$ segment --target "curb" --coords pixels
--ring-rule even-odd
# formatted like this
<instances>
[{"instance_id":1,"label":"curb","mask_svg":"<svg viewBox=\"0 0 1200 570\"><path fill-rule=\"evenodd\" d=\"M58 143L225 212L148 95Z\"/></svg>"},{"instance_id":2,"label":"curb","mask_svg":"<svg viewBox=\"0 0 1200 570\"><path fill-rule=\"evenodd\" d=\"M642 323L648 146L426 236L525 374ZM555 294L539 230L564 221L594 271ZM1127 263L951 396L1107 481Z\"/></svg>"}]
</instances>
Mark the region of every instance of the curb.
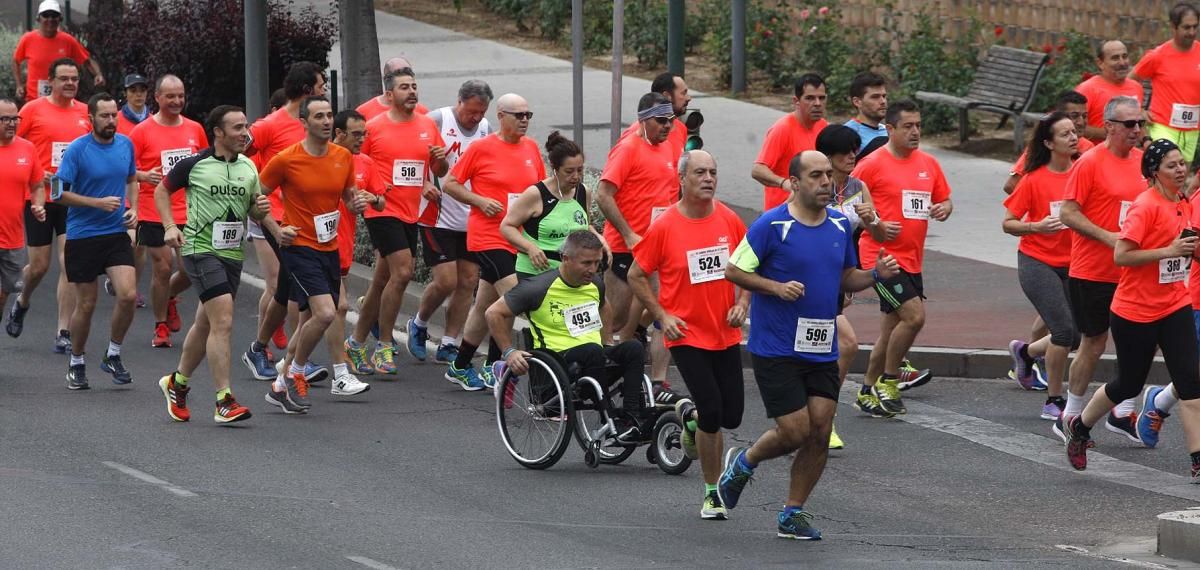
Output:
<instances>
[{"instance_id":1,"label":"curb","mask_svg":"<svg viewBox=\"0 0 1200 570\"><path fill-rule=\"evenodd\" d=\"M1185 510L1165 513L1158 515L1157 548L1157 554L1176 559L1200 563L1200 510Z\"/></svg>"}]
</instances>

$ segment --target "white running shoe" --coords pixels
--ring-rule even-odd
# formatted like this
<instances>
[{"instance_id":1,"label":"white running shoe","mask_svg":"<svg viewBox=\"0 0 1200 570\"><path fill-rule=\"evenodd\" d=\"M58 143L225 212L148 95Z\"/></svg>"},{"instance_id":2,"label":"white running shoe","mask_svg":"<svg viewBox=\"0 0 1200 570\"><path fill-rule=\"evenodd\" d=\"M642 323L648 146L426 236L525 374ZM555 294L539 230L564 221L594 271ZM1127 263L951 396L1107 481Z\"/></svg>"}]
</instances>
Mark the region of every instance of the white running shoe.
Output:
<instances>
[{"instance_id":1,"label":"white running shoe","mask_svg":"<svg viewBox=\"0 0 1200 570\"><path fill-rule=\"evenodd\" d=\"M331 394L338 396L347 396L356 395L370 390L370 384L360 381L356 376L346 371L345 373L336 375L331 386Z\"/></svg>"},{"instance_id":2,"label":"white running shoe","mask_svg":"<svg viewBox=\"0 0 1200 570\"><path fill-rule=\"evenodd\" d=\"M275 370L279 376L283 376L284 374L285 358L280 358L275 364Z\"/></svg>"}]
</instances>

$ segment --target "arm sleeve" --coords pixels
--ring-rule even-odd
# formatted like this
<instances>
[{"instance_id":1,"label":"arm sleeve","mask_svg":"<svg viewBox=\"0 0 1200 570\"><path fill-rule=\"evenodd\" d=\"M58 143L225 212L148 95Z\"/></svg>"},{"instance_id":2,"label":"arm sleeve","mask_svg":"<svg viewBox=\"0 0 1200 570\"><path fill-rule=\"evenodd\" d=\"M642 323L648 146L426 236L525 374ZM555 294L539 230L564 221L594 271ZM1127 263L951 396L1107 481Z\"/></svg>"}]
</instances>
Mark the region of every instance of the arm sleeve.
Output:
<instances>
[{"instance_id":1,"label":"arm sleeve","mask_svg":"<svg viewBox=\"0 0 1200 570\"><path fill-rule=\"evenodd\" d=\"M16 136L23 138L27 138L33 122L31 119L35 106L27 103L19 110L18 115L20 119L17 124ZM17 89L24 89L24 86L18 86Z\"/></svg>"},{"instance_id":2,"label":"arm sleeve","mask_svg":"<svg viewBox=\"0 0 1200 570\"><path fill-rule=\"evenodd\" d=\"M761 219L750 226L745 236L739 243L730 258L729 263L741 270L749 273L757 271L761 264L762 259L767 256L768 237L772 230L770 223Z\"/></svg>"},{"instance_id":3,"label":"arm sleeve","mask_svg":"<svg viewBox=\"0 0 1200 570\"><path fill-rule=\"evenodd\" d=\"M951 189L945 176L940 166L936 161L931 159L930 162L935 173L935 183L931 196L934 203L941 203L951 198Z\"/></svg>"},{"instance_id":4,"label":"arm sleeve","mask_svg":"<svg viewBox=\"0 0 1200 570\"><path fill-rule=\"evenodd\" d=\"M764 138L763 144L755 161L756 164L762 164L770 168L773 172L778 161L782 150L782 144L781 137L776 127L772 126L767 132ZM776 175L782 176L786 175L786 173L775 172Z\"/></svg>"},{"instance_id":5,"label":"arm sleeve","mask_svg":"<svg viewBox=\"0 0 1200 570\"><path fill-rule=\"evenodd\" d=\"M1093 172L1093 166L1092 161L1081 159L1071 170L1066 183L1063 196L1064 200L1071 200L1076 202L1083 206L1087 201L1092 182Z\"/></svg>"},{"instance_id":6,"label":"arm sleeve","mask_svg":"<svg viewBox=\"0 0 1200 570\"><path fill-rule=\"evenodd\" d=\"M552 270L521 282L506 294L504 298L510 310L514 315L528 313L541 305L549 287L558 276L558 270Z\"/></svg>"},{"instance_id":7,"label":"arm sleeve","mask_svg":"<svg viewBox=\"0 0 1200 570\"><path fill-rule=\"evenodd\" d=\"M461 156L454 166L451 172L457 182L465 186L473 176L478 155L482 152L479 148L479 142L468 147L467 151Z\"/></svg>"},{"instance_id":8,"label":"arm sleeve","mask_svg":"<svg viewBox=\"0 0 1200 570\"><path fill-rule=\"evenodd\" d=\"M1003 204L1006 210L1018 219L1023 219L1030 210L1032 191L1029 175L1021 179L1013 193L1004 200Z\"/></svg>"},{"instance_id":9,"label":"arm sleeve","mask_svg":"<svg viewBox=\"0 0 1200 570\"><path fill-rule=\"evenodd\" d=\"M630 148L630 145L619 142L613 149L609 156L606 164L601 175L601 180L609 182L620 189L628 176L630 167L630 160L629 153L626 149Z\"/></svg>"},{"instance_id":10,"label":"arm sleeve","mask_svg":"<svg viewBox=\"0 0 1200 570\"><path fill-rule=\"evenodd\" d=\"M1141 248L1146 235L1150 228L1154 226L1153 213L1154 209L1150 207L1146 207L1141 201L1137 201L1130 209L1124 224L1120 232L1120 239L1132 242Z\"/></svg>"},{"instance_id":11,"label":"arm sleeve","mask_svg":"<svg viewBox=\"0 0 1200 570\"><path fill-rule=\"evenodd\" d=\"M648 274L658 271L663 253L662 237L665 233L663 224L653 224L643 238L633 249L634 258L641 269Z\"/></svg>"},{"instance_id":12,"label":"arm sleeve","mask_svg":"<svg viewBox=\"0 0 1200 570\"><path fill-rule=\"evenodd\" d=\"M78 174L77 155L80 153L84 143L77 144L73 142L65 151L58 169L56 175L59 179L67 183L76 184L77 172Z\"/></svg>"},{"instance_id":13,"label":"arm sleeve","mask_svg":"<svg viewBox=\"0 0 1200 570\"><path fill-rule=\"evenodd\" d=\"M132 143L128 138L123 135L118 134L119 140L123 140L123 145L127 150L128 158L128 168L127 177L135 177L137 172L134 150Z\"/></svg>"},{"instance_id":14,"label":"arm sleeve","mask_svg":"<svg viewBox=\"0 0 1200 570\"><path fill-rule=\"evenodd\" d=\"M266 188L277 188L282 182L286 168L286 154L282 153L272 158L261 171L259 175L259 181L262 186Z\"/></svg>"},{"instance_id":15,"label":"arm sleeve","mask_svg":"<svg viewBox=\"0 0 1200 570\"><path fill-rule=\"evenodd\" d=\"M1146 53L1133 68L1133 73L1139 77L1146 79L1150 79L1157 74L1159 63L1159 50L1155 48Z\"/></svg>"}]
</instances>

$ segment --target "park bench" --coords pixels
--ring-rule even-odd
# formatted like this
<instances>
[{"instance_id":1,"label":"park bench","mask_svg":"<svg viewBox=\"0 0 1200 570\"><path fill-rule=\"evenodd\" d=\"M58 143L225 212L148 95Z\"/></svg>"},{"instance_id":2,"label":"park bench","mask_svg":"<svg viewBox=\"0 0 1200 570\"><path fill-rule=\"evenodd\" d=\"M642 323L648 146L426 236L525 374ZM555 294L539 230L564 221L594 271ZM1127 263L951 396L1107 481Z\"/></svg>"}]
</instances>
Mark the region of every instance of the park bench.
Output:
<instances>
[{"instance_id":1,"label":"park bench","mask_svg":"<svg viewBox=\"0 0 1200 570\"><path fill-rule=\"evenodd\" d=\"M1049 111L1045 113L1031 112L1026 111L1022 116L1028 126L1033 126L1045 116ZM1148 81L1143 81L1142 83L1144 95L1143 98L1143 109L1149 109L1152 92L1151 83Z\"/></svg>"},{"instance_id":2,"label":"park bench","mask_svg":"<svg viewBox=\"0 0 1200 570\"><path fill-rule=\"evenodd\" d=\"M918 91L915 95L918 100L936 104L943 104L958 108L959 119L958 123L960 143L967 141L969 132L968 111L983 111L1002 115L1005 122L1009 117L1013 119L1015 150L1020 153L1024 144L1025 119L1021 116L1028 111L1049 56L1044 53L999 46L990 46L976 71L971 85L965 97L942 93Z\"/></svg>"}]
</instances>

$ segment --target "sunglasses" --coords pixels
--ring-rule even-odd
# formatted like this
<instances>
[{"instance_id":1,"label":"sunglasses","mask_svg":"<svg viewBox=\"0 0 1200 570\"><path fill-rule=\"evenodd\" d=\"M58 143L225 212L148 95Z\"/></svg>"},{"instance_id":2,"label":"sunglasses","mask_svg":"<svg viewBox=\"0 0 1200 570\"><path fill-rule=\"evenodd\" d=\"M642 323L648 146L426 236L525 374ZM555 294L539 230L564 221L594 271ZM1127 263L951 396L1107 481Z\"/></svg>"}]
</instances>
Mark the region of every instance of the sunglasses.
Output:
<instances>
[{"instance_id":1,"label":"sunglasses","mask_svg":"<svg viewBox=\"0 0 1200 570\"><path fill-rule=\"evenodd\" d=\"M1116 120L1108 120L1108 122L1121 125L1128 129L1132 129L1136 127L1144 127L1147 122L1143 119L1133 119L1129 120L1120 121Z\"/></svg>"},{"instance_id":2,"label":"sunglasses","mask_svg":"<svg viewBox=\"0 0 1200 570\"><path fill-rule=\"evenodd\" d=\"M512 116L519 121L523 120L527 121L532 119L534 113L530 111L522 112L513 112L501 111Z\"/></svg>"},{"instance_id":3,"label":"sunglasses","mask_svg":"<svg viewBox=\"0 0 1200 570\"><path fill-rule=\"evenodd\" d=\"M670 117L653 117L652 119L657 123L662 126L667 126L665 125L671 124L672 120Z\"/></svg>"}]
</instances>

